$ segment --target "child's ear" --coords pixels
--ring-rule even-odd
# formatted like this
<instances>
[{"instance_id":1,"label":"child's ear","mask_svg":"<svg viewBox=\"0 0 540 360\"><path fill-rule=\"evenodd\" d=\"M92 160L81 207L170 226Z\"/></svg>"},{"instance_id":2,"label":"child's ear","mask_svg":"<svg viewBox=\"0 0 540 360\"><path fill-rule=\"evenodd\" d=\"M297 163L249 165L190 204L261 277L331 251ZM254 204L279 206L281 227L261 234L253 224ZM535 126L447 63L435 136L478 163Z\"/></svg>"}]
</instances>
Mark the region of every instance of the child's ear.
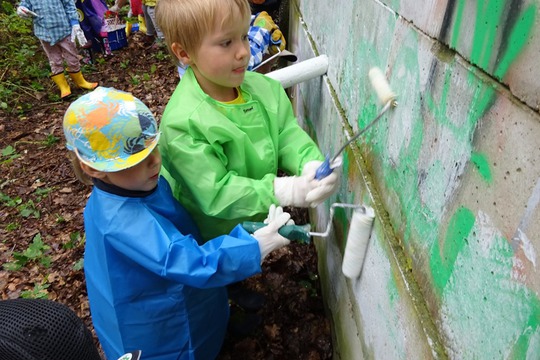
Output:
<instances>
[{"instance_id":1,"label":"child's ear","mask_svg":"<svg viewBox=\"0 0 540 360\"><path fill-rule=\"evenodd\" d=\"M80 164L81 168L86 174L92 178L102 179L103 178L107 175L105 174L107 173L99 171L81 162Z\"/></svg>"},{"instance_id":2,"label":"child's ear","mask_svg":"<svg viewBox=\"0 0 540 360\"><path fill-rule=\"evenodd\" d=\"M172 43L171 47L172 51L180 62L185 65L191 65L192 61L191 57L188 54L184 49L179 43Z\"/></svg>"}]
</instances>

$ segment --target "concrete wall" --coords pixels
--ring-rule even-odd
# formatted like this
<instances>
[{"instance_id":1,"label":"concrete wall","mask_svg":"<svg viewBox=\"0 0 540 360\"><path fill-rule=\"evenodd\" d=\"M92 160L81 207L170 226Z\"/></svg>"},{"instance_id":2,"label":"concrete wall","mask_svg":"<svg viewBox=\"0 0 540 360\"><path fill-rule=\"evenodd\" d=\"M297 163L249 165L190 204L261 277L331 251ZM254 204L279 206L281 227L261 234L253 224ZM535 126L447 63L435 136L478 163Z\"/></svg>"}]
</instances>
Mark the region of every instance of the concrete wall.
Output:
<instances>
[{"instance_id":1,"label":"concrete wall","mask_svg":"<svg viewBox=\"0 0 540 360\"><path fill-rule=\"evenodd\" d=\"M377 125L345 152L339 193L312 212L312 222L320 232L328 225L331 202L364 203L376 209L376 218L361 277L352 281L342 276L341 263L351 215L349 210L337 211L333 218L334 232L330 237L316 239L325 298L334 325L336 358L347 359L540 359L540 280L538 254L540 248L540 82L536 69L540 63L540 3L534 1L466 0L290 0L289 47L302 60L321 54L329 55L328 75L296 86L291 94L300 121L310 130L324 152L333 153L357 130L364 127L382 109L368 80L368 70L375 65L382 68L398 98L398 103Z\"/></svg>"}]
</instances>

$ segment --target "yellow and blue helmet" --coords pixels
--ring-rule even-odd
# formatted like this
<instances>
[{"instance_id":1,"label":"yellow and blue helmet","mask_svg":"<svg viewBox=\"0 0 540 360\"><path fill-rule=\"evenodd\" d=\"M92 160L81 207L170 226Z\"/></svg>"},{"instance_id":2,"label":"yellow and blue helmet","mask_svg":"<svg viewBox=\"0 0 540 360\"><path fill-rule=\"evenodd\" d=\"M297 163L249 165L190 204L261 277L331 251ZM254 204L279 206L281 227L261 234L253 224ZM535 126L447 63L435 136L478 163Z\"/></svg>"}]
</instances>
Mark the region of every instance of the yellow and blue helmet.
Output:
<instances>
[{"instance_id":1,"label":"yellow and blue helmet","mask_svg":"<svg viewBox=\"0 0 540 360\"><path fill-rule=\"evenodd\" d=\"M136 165L145 159L155 148L159 139L158 125L150 110L138 99L129 93L112 88L98 87L93 91L79 98L70 105L64 116L63 127L68 149L75 152L80 161L99 171L108 172L114 172L126 169Z\"/></svg>"}]
</instances>

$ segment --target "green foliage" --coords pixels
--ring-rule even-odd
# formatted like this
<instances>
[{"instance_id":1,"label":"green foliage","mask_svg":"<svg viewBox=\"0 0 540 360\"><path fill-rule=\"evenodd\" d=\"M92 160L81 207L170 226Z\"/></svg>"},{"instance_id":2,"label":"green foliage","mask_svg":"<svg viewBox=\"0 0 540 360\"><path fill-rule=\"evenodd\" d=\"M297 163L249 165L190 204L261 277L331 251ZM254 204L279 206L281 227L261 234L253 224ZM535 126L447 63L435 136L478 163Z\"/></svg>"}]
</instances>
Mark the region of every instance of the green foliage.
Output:
<instances>
[{"instance_id":1,"label":"green foliage","mask_svg":"<svg viewBox=\"0 0 540 360\"><path fill-rule=\"evenodd\" d=\"M55 214L56 219L56 223L61 224L66 222L66 219L60 214Z\"/></svg>"},{"instance_id":2,"label":"green foliage","mask_svg":"<svg viewBox=\"0 0 540 360\"><path fill-rule=\"evenodd\" d=\"M48 293L46 289L51 285L46 283L41 284L37 283L34 283L34 288L31 290L26 290L21 292L21 296L22 298L37 299L46 299L48 295Z\"/></svg>"},{"instance_id":3,"label":"green foliage","mask_svg":"<svg viewBox=\"0 0 540 360\"><path fill-rule=\"evenodd\" d=\"M26 218L31 217L35 217L33 218L39 219L41 214L39 210L36 208L35 203L31 200L29 200L25 203L23 203L17 207L21 216Z\"/></svg>"},{"instance_id":4,"label":"green foliage","mask_svg":"<svg viewBox=\"0 0 540 360\"><path fill-rule=\"evenodd\" d=\"M47 188L40 188L36 189L35 193L34 193L37 199L37 201L41 201L43 198L47 197L49 193L53 191L53 188L45 187Z\"/></svg>"},{"instance_id":5,"label":"green foliage","mask_svg":"<svg viewBox=\"0 0 540 360\"><path fill-rule=\"evenodd\" d=\"M44 141L44 145L48 147L50 147L56 144L60 141L60 139L52 134L49 134L45 140Z\"/></svg>"},{"instance_id":6,"label":"green foliage","mask_svg":"<svg viewBox=\"0 0 540 360\"><path fill-rule=\"evenodd\" d=\"M168 57L169 57L169 54L160 50L161 51L157 51L159 52L154 53L154 57L158 60L163 60Z\"/></svg>"},{"instance_id":7,"label":"green foliage","mask_svg":"<svg viewBox=\"0 0 540 360\"><path fill-rule=\"evenodd\" d=\"M100 58L96 58L95 60L96 64L97 64L101 65L106 63L106 59L101 57Z\"/></svg>"},{"instance_id":8,"label":"green foliage","mask_svg":"<svg viewBox=\"0 0 540 360\"><path fill-rule=\"evenodd\" d=\"M10 0L9 2L1 0L0 13L0 57L0 111L23 113L32 106L28 101L24 101L25 97L35 97L37 92L43 91L50 85L48 60L38 40L33 33L32 19L23 19L16 15L16 8L18 1Z\"/></svg>"},{"instance_id":9,"label":"green foliage","mask_svg":"<svg viewBox=\"0 0 540 360\"><path fill-rule=\"evenodd\" d=\"M139 75L131 75L130 80L131 84L134 85L139 85L141 81L140 82L140 78Z\"/></svg>"},{"instance_id":10,"label":"green foliage","mask_svg":"<svg viewBox=\"0 0 540 360\"><path fill-rule=\"evenodd\" d=\"M63 248L66 249L71 249L75 248L80 245L84 244L85 239L81 235L79 231L70 234L70 239L67 243L63 244Z\"/></svg>"},{"instance_id":11,"label":"green foliage","mask_svg":"<svg viewBox=\"0 0 540 360\"><path fill-rule=\"evenodd\" d=\"M1 192L0 193L0 201L4 206L11 207L15 207L21 204L22 203L22 199L19 197L18 197L14 199L5 194Z\"/></svg>"},{"instance_id":12,"label":"green foliage","mask_svg":"<svg viewBox=\"0 0 540 360\"><path fill-rule=\"evenodd\" d=\"M76 271L82 270L84 267L84 260L85 259L81 258L73 265L73 270Z\"/></svg>"},{"instance_id":13,"label":"green foliage","mask_svg":"<svg viewBox=\"0 0 540 360\"><path fill-rule=\"evenodd\" d=\"M31 262L39 264L47 268L51 266L52 260L50 256L46 255L46 252L51 248L42 241L41 234L37 233L34 237L32 242L27 249L22 252L13 252L12 256L16 260L13 262L9 262L4 264L4 269L10 271L17 271L24 267L27 264Z\"/></svg>"},{"instance_id":14,"label":"green foliage","mask_svg":"<svg viewBox=\"0 0 540 360\"><path fill-rule=\"evenodd\" d=\"M15 159L19 157L20 157L20 155L16 153L15 148L10 145L3 149L2 150L0 154L1 155L0 160L0 164L6 163L10 163Z\"/></svg>"},{"instance_id":15,"label":"green foliage","mask_svg":"<svg viewBox=\"0 0 540 360\"><path fill-rule=\"evenodd\" d=\"M8 231L14 231L20 228L20 224L16 223L10 223L6 225L5 230Z\"/></svg>"}]
</instances>

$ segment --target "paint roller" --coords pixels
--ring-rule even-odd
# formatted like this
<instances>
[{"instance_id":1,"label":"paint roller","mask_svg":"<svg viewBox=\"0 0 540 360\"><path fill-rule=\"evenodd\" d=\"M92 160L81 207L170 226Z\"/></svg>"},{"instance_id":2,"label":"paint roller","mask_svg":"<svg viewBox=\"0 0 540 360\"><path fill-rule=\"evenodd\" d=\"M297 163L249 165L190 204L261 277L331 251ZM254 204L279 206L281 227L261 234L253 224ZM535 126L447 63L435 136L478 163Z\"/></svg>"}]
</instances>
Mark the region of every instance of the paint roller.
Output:
<instances>
[{"instance_id":1,"label":"paint roller","mask_svg":"<svg viewBox=\"0 0 540 360\"><path fill-rule=\"evenodd\" d=\"M332 227L332 220L334 213L336 207L347 208L353 208L353 213L349 229L342 265L342 271L345 276L352 279L359 277L362 267L369 240L374 219L375 218L373 209L364 205L358 205L342 203L333 203L330 208L330 219L324 232L314 232L310 231L311 225L286 225L281 227L278 232L283 236L293 241L306 244L310 243L312 236L317 237L328 237ZM242 227L247 231L252 233L268 224L260 222L249 222L247 221L242 223Z\"/></svg>"},{"instance_id":2,"label":"paint roller","mask_svg":"<svg viewBox=\"0 0 540 360\"><path fill-rule=\"evenodd\" d=\"M268 73L264 75L280 82L285 89L306 81L313 79L326 74L329 64L328 56L323 54L313 58L305 60L295 64L290 65Z\"/></svg>"},{"instance_id":3,"label":"paint roller","mask_svg":"<svg viewBox=\"0 0 540 360\"><path fill-rule=\"evenodd\" d=\"M321 233L309 231L311 225L286 225L280 228L278 232L283 236L293 241L297 241L301 243L309 243L312 236L319 237L327 237L331 231L333 214L336 207L349 208L354 209L350 224L347 240L344 252L342 267L342 271L345 276L351 279L359 278L361 272L375 216L373 209L364 205L359 205L340 203L333 203L330 209L330 220L325 231ZM389 108L397 106L396 95L390 87L382 71L379 68L375 67L369 70L369 78L371 83L377 94L379 101L384 105L382 110L365 128L358 132L341 147L331 159L327 155L324 162L317 170L315 178L320 180L333 172L333 166L340 166L334 163L337 158L346 147L364 133L375 124ZM251 233L267 224L259 222L245 222L241 225Z\"/></svg>"},{"instance_id":4,"label":"paint roller","mask_svg":"<svg viewBox=\"0 0 540 360\"><path fill-rule=\"evenodd\" d=\"M331 159L329 155L326 156L325 160L316 171L315 179L319 180L329 175L333 172L333 168L340 166L341 164L336 162L336 160L346 147L364 133L377 123L377 122L387 110L398 105L396 101L395 102L396 95L392 90L386 78L381 69L377 67L372 67L369 72L369 78L372 86L377 94L379 100L384 106L377 116L364 128L360 131L359 131L342 146Z\"/></svg>"}]
</instances>

